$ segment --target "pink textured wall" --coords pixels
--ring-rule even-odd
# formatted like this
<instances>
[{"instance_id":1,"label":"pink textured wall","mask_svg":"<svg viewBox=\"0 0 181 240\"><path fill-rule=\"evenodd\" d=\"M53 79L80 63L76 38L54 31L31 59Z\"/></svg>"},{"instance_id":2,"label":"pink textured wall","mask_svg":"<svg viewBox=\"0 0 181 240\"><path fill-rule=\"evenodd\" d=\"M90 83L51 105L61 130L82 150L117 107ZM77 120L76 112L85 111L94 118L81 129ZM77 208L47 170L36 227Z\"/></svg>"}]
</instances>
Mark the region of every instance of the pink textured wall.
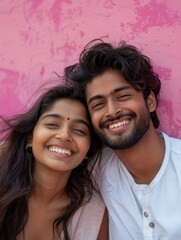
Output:
<instances>
[{"instance_id":1,"label":"pink textured wall","mask_svg":"<svg viewBox=\"0 0 181 240\"><path fill-rule=\"evenodd\" d=\"M62 74L64 67L75 62L78 58L80 52L86 43L94 38L106 36L105 40L117 43L121 40L126 40L128 43L133 44L142 49L144 53L150 57L153 61L155 69L159 74L162 82L162 89L160 97L159 115L162 123L160 128L172 136L181 137L181 83L180 79L181 43L181 1L177 0L96 0L17 0L0 0L0 110L0 114L12 115L21 111L31 96L40 84L51 79L55 79L54 71Z\"/></svg>"}]
</instances>

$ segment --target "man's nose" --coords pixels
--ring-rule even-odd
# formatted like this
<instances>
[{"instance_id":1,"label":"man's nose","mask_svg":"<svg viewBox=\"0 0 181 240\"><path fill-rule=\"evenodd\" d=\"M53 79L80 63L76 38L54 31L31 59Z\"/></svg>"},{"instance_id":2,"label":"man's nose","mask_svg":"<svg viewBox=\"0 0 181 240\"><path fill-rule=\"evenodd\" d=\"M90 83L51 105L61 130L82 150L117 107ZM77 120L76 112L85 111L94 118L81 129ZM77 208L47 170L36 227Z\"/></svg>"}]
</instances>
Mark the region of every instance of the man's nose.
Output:
<instances>
[{"instance_id":1,"label":"man's nose","mask_svg":"<svg viewBox=\"0 0 181 240\"><path fill-rule=\"evenodd\" d=\"M110 100L112 101L108 101L107 106L106 117L113 117L117 116L120 112L121 111L120 106L117 106L119 105L115 103L117 102Z\"/></svg>"}]
</instances>

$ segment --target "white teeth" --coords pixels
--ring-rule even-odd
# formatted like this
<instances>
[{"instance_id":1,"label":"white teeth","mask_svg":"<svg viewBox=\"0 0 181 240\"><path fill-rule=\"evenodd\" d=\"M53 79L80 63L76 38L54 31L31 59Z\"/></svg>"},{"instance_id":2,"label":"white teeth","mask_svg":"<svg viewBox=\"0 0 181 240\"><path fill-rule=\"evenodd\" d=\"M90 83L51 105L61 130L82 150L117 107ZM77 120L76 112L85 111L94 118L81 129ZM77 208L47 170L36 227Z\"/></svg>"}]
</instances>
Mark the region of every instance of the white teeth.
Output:
<instances>
[{"instance_id":1,"label":"white teeth","mask_svg":"<svg viewBox=\"0 0 181 240\"><path fill-rule=\"evenodd\" d=\"M52 152L61 153L69 155L70 155L73 153L69 150L63 149L56 147L49 147L49 150Z\"/></svg>"},{"instance_id":2,"label":"white teeth","mask_svg":"<svg viewBox=\"0 0 181 240\"><path fill-rule=\"evenodd\" d=\"M129 123L129 121L127 120L122 121L117 123L111 124L109 125L109 129L112 129L117 127L122 126Z\"/></svg>"}]
</instances>

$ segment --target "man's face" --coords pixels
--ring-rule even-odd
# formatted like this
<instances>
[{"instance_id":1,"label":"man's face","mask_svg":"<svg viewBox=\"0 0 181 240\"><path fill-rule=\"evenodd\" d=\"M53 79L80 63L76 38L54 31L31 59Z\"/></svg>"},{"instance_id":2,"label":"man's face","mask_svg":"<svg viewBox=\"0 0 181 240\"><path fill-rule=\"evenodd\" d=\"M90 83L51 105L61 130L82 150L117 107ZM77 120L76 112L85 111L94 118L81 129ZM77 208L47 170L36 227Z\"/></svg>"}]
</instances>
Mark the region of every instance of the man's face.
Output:
<instances>
[{"instance_id":1,"label":"man's face","mask_svg":"<svg viewBox=\"0 0 181 240\"><path fill-rule=\"evenodd\" d=\"M91 116L93 125L97 134L101 138L104 143L115 150L120 150L129 148L135 145L144 135L148 130L150 126L151 119L150 118L150 111L156 110L150 108L150 102L154 100L153 93L149 95L147 102L145 102L144 98L142 93L135 90L122 76L118 71L110 70L96 77L87 85L86 92L87 102L88 106Z\"/></svg>"}]
</instances>

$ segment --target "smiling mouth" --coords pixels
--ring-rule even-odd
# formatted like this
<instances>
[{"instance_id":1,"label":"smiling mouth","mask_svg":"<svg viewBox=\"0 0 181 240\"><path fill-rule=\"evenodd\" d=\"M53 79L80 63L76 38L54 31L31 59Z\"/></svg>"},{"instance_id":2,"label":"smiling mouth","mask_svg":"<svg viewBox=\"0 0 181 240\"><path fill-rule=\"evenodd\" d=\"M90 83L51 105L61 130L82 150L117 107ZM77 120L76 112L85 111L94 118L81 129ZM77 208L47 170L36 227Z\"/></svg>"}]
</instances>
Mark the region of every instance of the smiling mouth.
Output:
<instances>
[{"instance_id":1,"label":"smiling mouth","mask_svg":"<svg viewBox=\"0 0 181 240\"><path fill-rule=\"evenodd\" d=\"M131 121L129 120L122 120L124 121L120 121L112 124L108 124L107 127L108 129L112 129L122 126L126 125Z\"/></svg>"},{"instance_id":2,"label":"smiling mouth","mask_svg":"<svg viewBox=\"0 0 181 240\"><path fill-rule=\"evenodd\" d=\"M69 150L60 148L58 147L52 147L52 146L48 148L49 151L57 153L65 154L69 156L72 155L73 152Z\"/></svg>"}]
</instances>

